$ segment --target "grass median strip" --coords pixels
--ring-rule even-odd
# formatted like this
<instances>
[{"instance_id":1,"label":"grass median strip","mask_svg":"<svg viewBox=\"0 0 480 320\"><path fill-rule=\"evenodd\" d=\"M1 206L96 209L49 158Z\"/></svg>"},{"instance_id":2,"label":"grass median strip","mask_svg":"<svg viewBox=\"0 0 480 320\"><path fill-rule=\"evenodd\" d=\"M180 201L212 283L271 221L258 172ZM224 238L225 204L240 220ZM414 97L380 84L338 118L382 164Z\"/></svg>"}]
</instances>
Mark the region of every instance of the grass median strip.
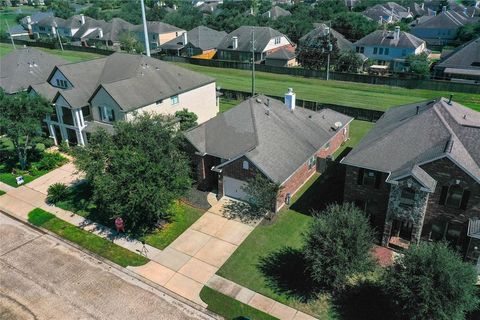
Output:
<instances>
[{"instance_id":1,"label":"grass median strip","mask_svg":"<svg viewBox=\"0 0 480 320\"><path fill-rule=\"evenodd\" d=\"M42 227L66 239L79 245L84 248L109 260L123 267L132 266L138 266L146 264L149 260L141 255L134 253L107 240L87 231L81 229L65 221L58 218L54 215L39 208L36 208L29 213L28 218L29 222L37 226Z\"/></svg>"},{"instance_id":2,"label":"grass median strip","mask_svg":"<svg viewBox=\"0 0 480 320\"><path fill-rule=\"evenodd\" d=\"M208 304L207 309L220 315L224 317L228 320L238 319L242 319L269 320L273 320L278 319L259 310L249 306L243 303L223 294L205 286L200 293L200 297L204 302Z\"/></svg>"}]
</instances>

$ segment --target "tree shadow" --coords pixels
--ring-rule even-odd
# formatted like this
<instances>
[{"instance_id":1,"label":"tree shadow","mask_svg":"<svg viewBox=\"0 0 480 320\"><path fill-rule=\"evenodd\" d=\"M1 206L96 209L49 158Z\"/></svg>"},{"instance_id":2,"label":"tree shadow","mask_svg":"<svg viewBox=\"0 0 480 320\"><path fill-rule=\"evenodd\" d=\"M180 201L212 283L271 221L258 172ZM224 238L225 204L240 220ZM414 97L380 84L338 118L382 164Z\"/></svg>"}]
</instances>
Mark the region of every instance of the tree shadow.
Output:
<instances>
[{"instance_id":1,"label":"tree shadow","mask_svg":"<svg viewBox=\"0 0 480 320\"><path fill-rule=\"evenodd\" d=\"M228 201L223 208L223 212L224 216L230 219L238 219L243 222L248 223L255 222L265 217L265 211L261 209L249 204L245 202L235 201Z\"/></svg>"},{"instance_id":2,"label":"tree shadow","mask_svg":"<svg viewBox=\"0 0 480 320\"><path fill-rule=\"evenodd\" d=\"M257 265L257 267L264 276L268 287L280 294L286 294L303 302L309 302L317 297L318 288L315 285L313 280L309 275L307 271L307 263L301 250L289 247L285 247L277 251L271 253L266 256L262 257Z\"/></svg>"},{"instance_id":3,"label":"tree shadow","mask_svg":"<svg viewBox=\"0 0 480 320\"><path fill-rule=\"evenodd\" d=\"M372 319L379 320L389 320L397 318L393 311L394 310L389 300L380 283L376 283L367 281L356 285L347 287L340 293L336 295L334 299L336 312L345 320L368 320Z\"/></svg>"},{"instance_id":4,"label":"tree shadow","mask_svg":"<svg viewBox=\"0 0 480 320\"><path fill-rule=\"evenodd\" d=\"M295 211L306 215L310 215L315 211L323 211L329 204L340 203L343 201L343 192L345 180L345 166L334 162L330 162L326 170L320 176L300 197L290 208Z\"/></svg>"}]
</instances>

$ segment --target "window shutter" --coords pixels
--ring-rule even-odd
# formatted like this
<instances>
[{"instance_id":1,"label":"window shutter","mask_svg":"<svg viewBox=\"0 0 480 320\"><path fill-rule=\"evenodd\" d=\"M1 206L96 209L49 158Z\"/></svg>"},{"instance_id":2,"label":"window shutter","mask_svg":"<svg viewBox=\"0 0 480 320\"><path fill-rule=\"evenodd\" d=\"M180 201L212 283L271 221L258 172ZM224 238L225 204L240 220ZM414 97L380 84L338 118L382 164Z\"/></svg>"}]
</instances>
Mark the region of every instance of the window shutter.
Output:
<instances>
[{"instance_id":1,"label":"window shutter","mask_svg":"<svg viewBox=\"0 0 480 320\"><path fill-rule=\"evenodd\" d=\"M470 191L468 190L464 190L463 196L461 202L460 207L462 210L466 210L470 194Z\"/></svg>"},{"instance_id":2,"label":"window shutter","mask_svg":"<svg viewBox=\"0 0 480 320\"><path fill-rule=\"evenodd\" d=\"M357 183L358 185L362 185L363 184L363 180L364 170L363 168L359 168L358 172Z\"/></svg>"},{"instance_id":3,"label":"window shutter","mask_svg":"<svg viewBox=\"0 0 480 320\"><path fill-rule=\"evenodd\" d=\"M100 105L98 108L100 120L103 121L104 119L103 113L103 109Z\"/></svg>"},{"instance_id":4,"label":"window shutter","mask_svg":"<svg viewBox=\"0 0 480 320\"><path fill-rule=\"evenodd\" d=\"M382 173L380 172L376 172L375 175L375 188L378 189L380 188L381 183Z\"/></svg>"},{"instance_id":5,"label":"window shutter","mask_svg":"<svg viewBox=\"0 0 480 320\"><path fill-rule=\"evenodd\" d=\"M111 110L112 118L112 122L115 121L115 113L113 109Z\"/></svg>"},{"instance_id":6,"label":"window shutter","mask_svg":"<svg viewBox=\"0 0 480 320\"><path fill-rule=\"evenodd\" d=\"M441 194L440 197L439 204L444 205L446 201L448 190L448 186L442 186Z\"/></svg>"}]
</instances>

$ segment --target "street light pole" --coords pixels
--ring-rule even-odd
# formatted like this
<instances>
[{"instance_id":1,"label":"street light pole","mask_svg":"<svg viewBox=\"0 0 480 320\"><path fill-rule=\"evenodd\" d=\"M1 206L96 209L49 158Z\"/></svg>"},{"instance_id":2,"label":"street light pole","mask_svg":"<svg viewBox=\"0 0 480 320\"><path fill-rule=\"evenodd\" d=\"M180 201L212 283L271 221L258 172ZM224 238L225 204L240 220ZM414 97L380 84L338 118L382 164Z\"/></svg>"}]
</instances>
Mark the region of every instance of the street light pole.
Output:
<instances>
[{"instance_id":1,"label":"street light pole","mask_svg":"<svg viewBox=\"0 0 480 320\"><path fill-rule=\"evenodd\" d=\"M255 94L255 40L254 27L252 27L252 66L252 98Z\"/></svg>"},{"instance_id":2,"label":"street light pole","mask_svg":"<svg viewBox=\"0 0 480 320\"><path fill-rule=\"evenodd\" d=\"M146 18L145 9L144 0L141 0L142 19L143 25L144 37L146 53L147 56L150 57L150 51L148 33L147 29Z\"/></svg>"}]
</instances>

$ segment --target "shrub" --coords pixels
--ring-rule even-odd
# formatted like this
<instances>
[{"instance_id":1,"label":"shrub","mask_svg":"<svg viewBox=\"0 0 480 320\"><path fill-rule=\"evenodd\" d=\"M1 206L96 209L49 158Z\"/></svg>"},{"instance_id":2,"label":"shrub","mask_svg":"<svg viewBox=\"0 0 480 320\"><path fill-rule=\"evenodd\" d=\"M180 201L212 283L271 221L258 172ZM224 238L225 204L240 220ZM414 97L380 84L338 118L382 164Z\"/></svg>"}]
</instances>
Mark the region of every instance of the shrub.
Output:
<instances>
[{"instance_id":1,"label":"shrub","mask_svg":"<svg viewBox=\"0 0 480 320\"><path fill-rule=\"evenodd\" d=\"M60 153L56 152L44 152L42 159L37 163L37 169L40 170L51 170L57 167L66 162L66 160Z\"/></svg>"},{"instance_id":2,"label":"shrub","mask_svg":"<svg viewBox=\"0 0 480 320\"><path fill-rule=\"evenodd\" d=\"M59 152L66 153L68 154L70 151L70 147L66 141L62 141L58 146L58 148Z\"/></svg>"},{"instance_id":3,"label":"shrub","mask_svg":"<svg viewBox=\"0 0 480 320\"><path fill-rule=\"evenodd\" d=\"M39 143L35 144L35 151L38 152L44 152L46 148L46 146L42 143Z\"/></svg>"},{"instance_id":4,"label":"shrub","mask_svg":"<svg viewBox=\"0 0 480 320\"><path fill-rule=\"evenodd\" d=\"M48 189L47 200L48 202L54 204L65 199L67 196L69 191L67 186L65 184L61 183L56 183L51 185Z\"/></svg>"}]
</instances>

